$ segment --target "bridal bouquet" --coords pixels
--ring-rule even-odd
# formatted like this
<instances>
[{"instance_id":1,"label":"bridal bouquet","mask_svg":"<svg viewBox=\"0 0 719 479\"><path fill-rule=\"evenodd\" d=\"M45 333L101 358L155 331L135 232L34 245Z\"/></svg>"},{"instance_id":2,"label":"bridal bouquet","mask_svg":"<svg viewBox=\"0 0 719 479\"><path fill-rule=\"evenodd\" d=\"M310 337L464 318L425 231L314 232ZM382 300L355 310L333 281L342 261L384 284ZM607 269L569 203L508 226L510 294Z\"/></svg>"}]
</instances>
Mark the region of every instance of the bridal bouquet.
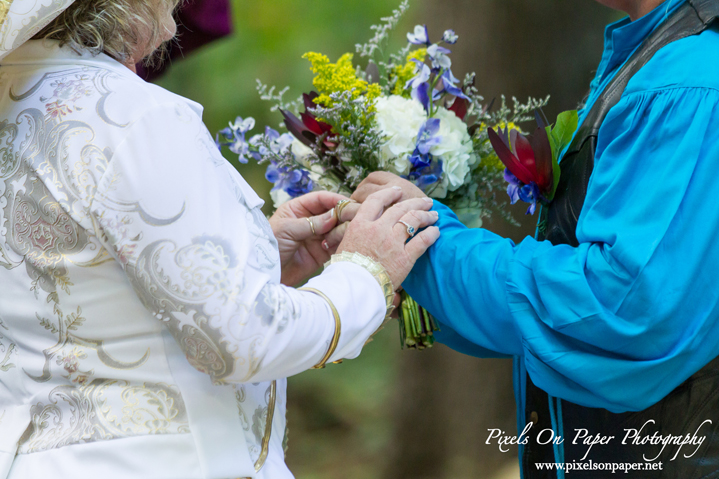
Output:
<instances>
[{"instance_id":1,"label":"bridal bouquet","mask_svg":"<svg viewBox=\"0 0 719 479\"><path fill-rule=\"evenodd\" d=\"M329 190L349 196L368 174L375 171L389 171L409 180L433 198L439 199L456 212L461 220L471 227L480 227L483 218L495 212L505 215L494 192L506 189L504 165L493 149L489 137L488 128L519 130L516 124L531 118L531 113L548 101L531 99L524 105L515 100L512 108L508 107L503 96L496 109L485 103L475 86L476 75L472 72L460 80L453 74L450 47L459 41L453 29L445 31L439 40L433 42L426 26L419 25L407 35L408 45L394 53L383 55L390 34L408 8L406 0L390 16L382 19L382 23L371 27L375 35L366 43L355 46L359 64L352 53L343 54L335 63L321 53L310 52L302 56L310 63L315 91L304 94L294 102L283 101L288 88L279 91L258 81L258 91L263 99L275 103L271 110L281 112L287 132L281 133L268 126L262 133L247 137L256 124L252 118L239 118L218 134L218 146L228 146L244 164L251 159L267 165L266 178L275 185L270 194L276 207L290 199L314 190ZM432 346L436 325L432 317L403 293L400 326L402 346L421 349Z\"/></svg>"}]
</instances>

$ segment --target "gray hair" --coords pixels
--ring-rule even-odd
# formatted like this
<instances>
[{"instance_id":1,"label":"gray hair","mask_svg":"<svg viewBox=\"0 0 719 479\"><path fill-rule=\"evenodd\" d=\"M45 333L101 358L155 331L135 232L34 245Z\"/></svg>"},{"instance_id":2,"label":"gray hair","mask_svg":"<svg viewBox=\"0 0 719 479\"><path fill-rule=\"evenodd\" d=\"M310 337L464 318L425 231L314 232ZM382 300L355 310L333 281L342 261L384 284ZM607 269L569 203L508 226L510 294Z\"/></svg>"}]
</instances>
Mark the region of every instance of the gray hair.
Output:
<instances>
[{"instance_id":1,"label":"gray hair","mask_svg":"<svg viewBox=\"0 0 719 479\"><path fill-rule=\"evenodd\" d=\"M61 46L66 45L78 52L88 51L94 55L105 53L122 63L126 63L138 47L157 45L163 34L162 18L167 12L174 10L182 0L76 0L71 6L33 38L38 39L49 39L58 40ZM152 63L161 57L162 46L159 51L147 51L146 63Z\"/></svg>"}]
</instances>

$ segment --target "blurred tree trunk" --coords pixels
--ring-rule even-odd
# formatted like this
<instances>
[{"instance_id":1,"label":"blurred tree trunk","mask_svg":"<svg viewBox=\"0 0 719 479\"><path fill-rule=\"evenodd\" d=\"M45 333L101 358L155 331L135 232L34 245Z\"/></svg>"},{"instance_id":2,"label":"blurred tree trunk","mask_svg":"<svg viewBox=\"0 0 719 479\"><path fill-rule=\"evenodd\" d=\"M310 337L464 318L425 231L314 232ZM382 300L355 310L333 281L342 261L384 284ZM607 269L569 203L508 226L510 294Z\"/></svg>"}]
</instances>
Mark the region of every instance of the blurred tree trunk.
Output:
<instances>
[{"instance_id":1,"label":"blurred tree trunk","mask_svg":"<svg viewBox=\"0 0 719 479\"><path fill-rule=\"evenodd\" d=\"M488 101L502 93L524 101L529 96L542 97L550 93L552 98L545 111L550 121L561 111L575 108L587 92L602 50L603 26L618 15L590 0L424 0L417 18L427 20L431 39L438 39L445 29L452 28L460 35L459 43L453 47L454 74L462 79L465 72L474 70L478 73L477 86ZM431 350L403 353L400 366L401 378L394 403L395 431L384 474L385 479L449 479L490 478L509 461L516 461L517 449L501 454L496 445L485 445L489 428L499 428L511 435L516 435L515 405L512 389L511 360L469 358L440 345ZM518 229L497 219L484 225L501 235L518 241L534 232L536 217L523 217L527 206L515 205L513 212L523 225Z\"/></svg>"}]
</instances>

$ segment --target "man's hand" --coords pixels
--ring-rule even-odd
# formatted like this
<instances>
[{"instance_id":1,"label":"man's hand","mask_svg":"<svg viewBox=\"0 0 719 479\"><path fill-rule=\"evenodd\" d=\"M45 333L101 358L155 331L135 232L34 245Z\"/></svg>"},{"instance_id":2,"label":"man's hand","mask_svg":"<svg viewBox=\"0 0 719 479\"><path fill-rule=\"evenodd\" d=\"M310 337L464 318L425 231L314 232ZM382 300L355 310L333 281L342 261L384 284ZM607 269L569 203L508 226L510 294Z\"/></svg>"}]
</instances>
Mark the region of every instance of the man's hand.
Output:
<instances>
[{"instance_id":1,"label":"man's hand","mask_svg":"<svg viewBox=\"0 0 719 479\"><path fill-rule=\"evenodd\" d=\"M396 175L388 172L373 172L361 183L352 196L352 199L360 203L364 202L368 196L383 189L398 186L401 188L402 195L399 201L403 201L415 198L423 198L427 196L422 190L407 180L403 179Z\"/></svg>"},{"instance_id":2,"label":"man's hand","mask_svg":"<svg viewBox=\"0 0 719 479\"><path fill-rule=\"evenodd\" d=\"M282 205L270 219L270 224L278 243L282 270L281 279L282 283L289 286L293 286L308 278L313 273L319 269L330 257L331 253L328 249L322 246L325 236L329 232L338 224L333 210L337 202L347 198L338 194L327 192L312 192L292 200Z\"/></svg>"},{"instance_id":3,"label":"man's hand","mask_svg":"<svg viewBox=\"0 0 719 479\"><path fill-rule=\"evenodd\" d=\"M339 220L339 225L326 235L323 246L329 253L333 254L343 238L350 220L353 220L362 203L366 200L368 196L383 189L390 188L396 186L400 188L402 195L398 201L399 202L410 199L427 197L420 189L410 182L391 173L385 172L373 172L362 182L352 196L353 203L349 204L343 209L341 217Z\"/></svg>"}]
</instances>

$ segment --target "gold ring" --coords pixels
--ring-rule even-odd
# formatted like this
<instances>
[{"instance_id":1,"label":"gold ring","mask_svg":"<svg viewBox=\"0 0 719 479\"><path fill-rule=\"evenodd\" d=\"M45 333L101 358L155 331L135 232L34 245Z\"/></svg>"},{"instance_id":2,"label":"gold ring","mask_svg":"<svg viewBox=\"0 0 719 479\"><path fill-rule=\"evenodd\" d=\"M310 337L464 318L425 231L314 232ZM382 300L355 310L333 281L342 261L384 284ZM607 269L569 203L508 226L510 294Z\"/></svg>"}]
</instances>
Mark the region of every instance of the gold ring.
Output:
<instances>
[{"instance_id":1,"label":"gold ring","mask_svg":"<svg viewBox=\"0 0 719 479\"><path fill-rule=\"evenodd\" d=\"M305 217L309 224L311 229L312 235L316 235L315 227L312 219L308 217Z\"/></svg>"},{"instance_id":2,"label":"gold ring","mask_svg":"<svg viewBox=\"0 0 719 479\"><path fill-rule=\"evenodd\" d=\"M338 223L342 223L341 216L343 210L348 204L356 202L353 200L346 199L344 200L340 200L337 204L335 208Z\"/></svg>"}]
</instances>

